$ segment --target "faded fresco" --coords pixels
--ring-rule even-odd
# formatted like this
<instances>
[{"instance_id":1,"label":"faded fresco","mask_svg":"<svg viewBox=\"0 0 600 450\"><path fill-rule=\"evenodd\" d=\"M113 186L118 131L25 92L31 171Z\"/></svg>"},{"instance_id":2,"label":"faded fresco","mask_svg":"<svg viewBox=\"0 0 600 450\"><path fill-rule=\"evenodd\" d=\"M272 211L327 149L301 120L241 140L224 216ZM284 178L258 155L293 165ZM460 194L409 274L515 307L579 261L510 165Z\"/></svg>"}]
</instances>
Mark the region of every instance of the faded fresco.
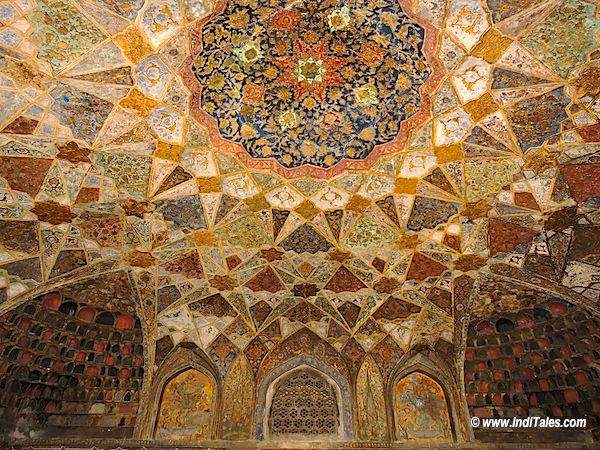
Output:
<instances>
[{"instance_id":1,"label":"faded fresco","mask_svg":"<svg viewBox=\"0 0 600 450\"><path fill-rule=\"evenodd\" d=\"M372 441L381 441L387 439L387 424L383 382L378 369L372 358L366 358L358 374L356 391L358 410L358 428L361 440Z\"/></svg>"},{"instance_id":2,"label":"faded fresco","mask_svg":"<svg viewBox=\"0 0 600 450\"><path fill-rule=\"evenodd\" d=\"M394 407L396 431L396 440L429 439L451 439L451 433L450 422L445 395L440 385L429 377L421 373L413 372L402 379L395 385Z\"/></svg>"},{"instance_id":3,"label":"faded fresco","mask_svg":"<svg viewBox=\"0 0 600 450\"><path fill-rule=\"evenodd\" d=\"M224 382L223 394L222 421L222 435L224 439L240 440L244 439L248 439L252 437L252 433L254 401L254 386L253 375L247 360L242 354L233 364Z\"/></svg>"},{"instance_id":4,"label":"faded fresco","mask_svg":"<svg viewBox=\"0 0 600 450\"><path fill-rule=\"evenodd\" d=\"M211 431L214 388L210 379L202 373L196 370L188 370L178 375L167 384L163 394L155 437L159 439L186 440L203 440L211 438Z\"/></svg>"}]
</instances>

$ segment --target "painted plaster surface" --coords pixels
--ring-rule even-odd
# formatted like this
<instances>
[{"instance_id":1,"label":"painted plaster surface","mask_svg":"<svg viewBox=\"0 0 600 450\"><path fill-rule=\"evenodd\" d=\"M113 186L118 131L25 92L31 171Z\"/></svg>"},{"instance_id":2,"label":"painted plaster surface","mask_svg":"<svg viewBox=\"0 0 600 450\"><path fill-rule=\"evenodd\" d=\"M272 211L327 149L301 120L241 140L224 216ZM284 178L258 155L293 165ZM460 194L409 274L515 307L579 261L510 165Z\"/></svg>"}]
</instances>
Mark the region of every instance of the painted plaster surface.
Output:
<instances>
[{"instance_id":1,"label":"painted plaster surface","mask_svg":"<svg viewBox=\"0 0 600 450\"><path fill-rule=\"evenodd\" d=\"M449 439L451 432L448 410L444 393L441 387L432 379L421 373L412 373L398 382L395 388L395 397L396 431L400 437L408 440L421 439Z\"/></svg>"},{"instance_id":2,"label":"painted plaster surface","mask_svg":"<svg viewBox=\"0 0 600 450\"><path fill-rule=\"evenodd\" d=\"M156 438L161 439L186 440L203 440L209 438L212 425L212 415L214 388L211 381L202 372L190 370L180 374L168 383L162 395L161 404L156 433Z\"/></svg>"},{"instance_id":3,"label":"painted plaster surface","mask_svg":"<svg viewBox=\"0 0 600 450\"><path fill-rule=\"evenodd\" d=\"M99 436L109 428L119 437L133 437L138 404L148 404L153 376L176 347L193 346L204 356L219 386L219 431L209 434L202 417L165 411L164 433L244 440L253 438L259 381L288 360L302 355L320 360L356 388L357 402L373 421L358 413L355 438L382 442L395 436L385 398L399 365L418 353L443 362L449 401L465 400L452 435L435 418L413 415L410 436L456 438L471 433L466 410L511 415L547 402L566 418L584 414L595 427L600 409L596 351L536 342L540 365L565 367L532 374L532 384L510 384L527 379L519 367L530 363L500 349L492 352L498 320L550 307L544 301L568 304L569 327L593 349L600 292L600 202L600 6L592 0L308 0L299 2L238 0L9 0L0 2L0 353L0 405L10 411L11 437L33 437L39 429L55 430L91 426ZM136 325L130 336L107 330L123 315ZM134 366L140 386L123 389L119 373ZM491 322L485 344L473 337L474 326L485 320ZM489 351L495 355L484 368L498 372L485 380L481 353ZM531 334L509 337L520 344L544 337ZM98 340L111 347L111 358L94 349ZM99 312L113 314L113 324L96 323ZM537 379L549 380L550 397ZM237 385L245 386L245 395L234 394ZM47 302L54 315L40 313ZM421 382L402 388L413 393Z\"/></svg>"}]
</instances>

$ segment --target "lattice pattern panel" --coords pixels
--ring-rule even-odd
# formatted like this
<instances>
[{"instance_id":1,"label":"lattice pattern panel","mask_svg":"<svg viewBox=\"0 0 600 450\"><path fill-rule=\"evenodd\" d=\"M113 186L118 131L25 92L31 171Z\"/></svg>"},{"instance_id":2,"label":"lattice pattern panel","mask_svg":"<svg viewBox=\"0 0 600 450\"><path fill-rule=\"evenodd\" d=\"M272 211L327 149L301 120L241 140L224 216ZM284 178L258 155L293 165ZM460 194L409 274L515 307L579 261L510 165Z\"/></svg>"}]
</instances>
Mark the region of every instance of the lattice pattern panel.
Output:
<instances>
[{"instance_id":1,"label":"lattice pattern panel","mask_svg":"<svg viewBox=\"0 0 600 450\"><path fill-rule=\"evenodd\" d=\"M299 371L291 376L279 385L273 397L269 420L271 435L282 435L299 434L306 435L330 435L338 433L339 417L337 401L333 387L322 377L310 371Z\"/></svg>"}]
</instances>

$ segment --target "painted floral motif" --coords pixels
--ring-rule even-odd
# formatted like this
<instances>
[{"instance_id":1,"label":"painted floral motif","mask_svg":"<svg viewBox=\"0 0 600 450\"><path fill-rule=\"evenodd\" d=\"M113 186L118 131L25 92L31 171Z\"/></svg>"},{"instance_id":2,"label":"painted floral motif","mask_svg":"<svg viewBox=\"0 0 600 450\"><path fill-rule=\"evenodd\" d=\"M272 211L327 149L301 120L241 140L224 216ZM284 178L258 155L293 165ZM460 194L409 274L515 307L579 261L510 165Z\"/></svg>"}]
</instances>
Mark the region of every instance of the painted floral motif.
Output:
<instances>
[{"instance_id":1,"label":"painted floral motif","mask_svg":"<svg viewBox=\"0 0 600 450\"><path fill-rule=\"evenodd\" d=\"M357 376L357 397L358 411L359 431L361 439L369 441L382 441L386 439L387 432L387 428L385 404L383 383L377 367L371 358L366 358Z\"/></svg>"},{"instance_id":2,"label":"painted floral motif","mask_svg":"<svg viewBox=\"0 0 600 450\"><path fill-rule=\"evenodd\" d=\"M249 364L243 355L237 358L226 378L224 382L223 393L223 411L222 415L223 433L223 438L240 440L252 438L252 417L254 397L253 376Z\"/></svg>"},{"instance_id":3,"label":"painted floral motif","mask_svg":"<svg viewBox=\"0 0 600 450\"><path fill-rule=\"evenodd\" d=\"M194 61L194 72L202 87L200 103L202 109L216 119L222 137L240 144L255 158L274 158L287 168L309 164L325 168L332 166L344 158L363 159L378 145L393 140L398 133L401 122L415 113L420 105L419 89L431 72L422 53L424 30L404 13L399 3L371 5L368 0L350 4L316 0L289 5L281 0L272 0L266 4L228 2L223 12L202 27L203 48Z\"/></svg>"},{"instance_id":4,"label":"painted floral motif","mask_svg":"<svg viewBox=\"0 0 600 450\"><path fill-rule=\"evenodd\" d=\"M39 43L40 47L38 53L40 59L48 62L54 71L58 72L72 60L86 53L89 49L103 40L105 36L92 22L69 2L62 0L36 0L36 7L31 14L31 18L36 24L32 38Z\"/></svg>"},{"instance_id":5,"label":"painted floral motif","mask_svg":"<svg viewBox=\"0 0 600 450\"><path fill-rule=\"evenodd\" d=\"M401 440L424 439L447 439L451 437L450 423L445 395L439 384L429 377L419 372L414 372L400 380L395 387L395 400L394 404L396 424L396 439Z\"/></svg>"},{"instance_id":6,"label":"painted floral motif","mask_svg":"<svg viewBox=\"0 0 600 450\"><path fill-rule=\"evenodd\" d=\"M156 434L156 438L161 439L186 440L199 440L211 438L211 426L214 388L209 378L198 370L188 370L176 376L165 387L162 398Z\"/></svg>"}]
</instances>

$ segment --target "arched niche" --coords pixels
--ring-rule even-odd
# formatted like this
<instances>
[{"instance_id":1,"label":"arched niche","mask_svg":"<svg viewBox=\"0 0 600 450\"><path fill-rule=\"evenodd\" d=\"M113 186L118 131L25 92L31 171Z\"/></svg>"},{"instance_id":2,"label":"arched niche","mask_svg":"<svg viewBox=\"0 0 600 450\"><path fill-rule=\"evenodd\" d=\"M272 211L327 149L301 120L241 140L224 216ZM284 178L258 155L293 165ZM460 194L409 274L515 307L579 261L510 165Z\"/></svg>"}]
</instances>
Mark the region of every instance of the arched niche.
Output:
<instances>
[{"instance_id":1,"label":"arched niche","mask_svg":"<svg viewBox=\"0 0 600 450\"><path fill-rule=\"evenodd\" d=\"M400 361L389 380L386 390L388 401L388 419L390 434L393 441L433 440L462 442L469 440L469 436L463 434L460 425L460 421L469 419L464 402L462 402L458 386L449 367L439 358L432 359L420 353L412 356L408 355ZM414 423L429 424L430 429L414 430L407 434L398 425L403 423L408 424L405 415L411 413L417 416L412 418ZM425 383L418 390L419 382ZM446 425L441 425L443 420L447 420ZM438 408L434 412L427 408ZM401 407L408 403L406 410Z\"/></svg>"},{"instance_id":2,"label":"arched niche","mask_svg":"<svg viewBox=\"0 0 600 450\"><path fill-rule=\"evenodd\" d=\"M199 370L193 369L187 369L173 377L166 383L161 398L154 436L158 440L194 441L210 439L213 434L213 427L215 386L209 377Z\"/></svg>"},{"instance_id":3,"label":"arched niche","mask_svg":"<svg viewBox=\"0 0 600 450\"><path fill-rule=\"evenodd\" d=\"M394 389L393 405L394 413L394 426L397 440L442 440L446 441L452 439L452 431L446 396L442 387L433 379L420 371L414 371L397 380Z\"/></svg>"},{"instance_id":4,"label":"arched niche","mask_svg":"<svg viewBox=\"0 0 600 450\"><path fill-rule=\"evenodd\" d=\"M218 439L220 435L220 420L222 384L217 372L208 358L200 349L179 346L167 355L158 370L154 373L151 386L145 407L140 412L134 435L139 439L153 439L175 441L193 440L197 441ZM171 421L162 418L164 411L161 407L164 399L179 402L179 411L185 411L185 414L194 414L194 401L197 408L206 408L210 402L209 421L205 420L206 413L197 415L194 420L209 431L200 433L185 433L170 435L161 431L166 423L175 424L173 417L179 413L175 407L171 413ZM196 396L206 395L205 389L199 389L200 383L205 387L209 382L212 390L212 398L211 402L196 400ZM183 398L187 399L185 404L181 403ZM182 424L191 423L183 420ZM180 393L174 393L178 388Z\"/></svg>"},{"instance_id":5,"label":"arched niche","mask_svg":"<svg viewBox=\"0 0 600 450\"><path fill-rule=\"evenodd\" d=\"M336 439L342 435L342 421L340 417L339 396L338 389L334 382L323 374L307 366L301 366L282 376L273 384L272 391L268 394L271 400L267 413L267 419L265 427L272 438L291 438L300 437L325 439L330 438Z\"/></svg>"},{"instance_id":6,"label":"arched niche","mask_svg":"<svg viewBox=\"0 0 600 450\"><path fill-rule=\"evenodd\" d=\"M291 359L277 367L265 376L259 384L257 402L257 438L266 440L289 439L322 440L347 440L353 438L353 422L352 397L349 383L337 370L313 357L302 355ZM333 426L324 426L325 433L315 434L293 433L281 433L273 430L273 422L271 416L274 407L280 409L281 389L285 389L289 398L289 393L294 393L294 385L304 384L298 392L305 388L305 393L310 391L313 396L320 391L322 396L322 400L327 403L321 410L328 417L331 412L338 414ZM300 409L305 406L291 398L291 407ZM306 386L308 380L313 386Z\"/></svg>"}]
</instances>

